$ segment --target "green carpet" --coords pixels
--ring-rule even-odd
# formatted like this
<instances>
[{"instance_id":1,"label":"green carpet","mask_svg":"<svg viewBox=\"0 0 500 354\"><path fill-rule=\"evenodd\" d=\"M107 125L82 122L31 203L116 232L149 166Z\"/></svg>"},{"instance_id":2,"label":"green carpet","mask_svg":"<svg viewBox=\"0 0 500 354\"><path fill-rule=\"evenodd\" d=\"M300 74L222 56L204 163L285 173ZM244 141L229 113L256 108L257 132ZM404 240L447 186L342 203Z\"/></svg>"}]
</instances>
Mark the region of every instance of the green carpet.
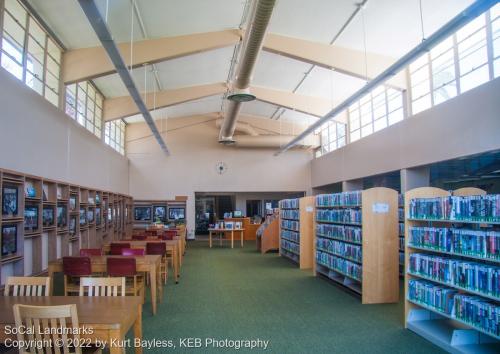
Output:
<instances>
[{"instance_id":1,"label":"green carpet","mask_svg":"<svg viewBox=\"0 0 500 354\"><path fill-rule=\"evenodd\" d=\"M156 316L152 316L149 301L144 305L143 328L144 339L172 340L177 352L220 352L222 348L205 347L206 338L242 340L259 339L269 341L267 351L278 353L425 353L441 352L438 348L417 335L403 328L403 303L384 305L361 305L359 298L345 292L325 280L313 277L311 271L301 271L291 262L274 254L261 255L255 251L254 242L249 242L245 248L209 248L206 241L189 242L182 269L180 283L176 285L170 280L165 289L163 301ZM190 349L180 346L180 338L202 338L202 348ZM147 352L165 353L165 349L157 348ZM244 348L238 351L251 351ZM229 352L235 349L222 349Z\"/></svg>"}]
</instances>

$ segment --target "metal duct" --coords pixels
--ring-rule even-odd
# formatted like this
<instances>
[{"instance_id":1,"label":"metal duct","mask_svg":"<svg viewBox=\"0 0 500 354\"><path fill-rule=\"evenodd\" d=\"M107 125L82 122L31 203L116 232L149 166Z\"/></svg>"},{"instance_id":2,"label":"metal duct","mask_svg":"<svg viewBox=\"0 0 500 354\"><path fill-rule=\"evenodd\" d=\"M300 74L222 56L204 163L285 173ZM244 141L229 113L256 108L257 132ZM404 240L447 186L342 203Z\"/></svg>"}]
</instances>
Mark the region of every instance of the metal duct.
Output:
<instances>
[{"instance_id":1,"label":"metal duct","mask_svg":"<svg viewBox=\"0 0 500 354\"><path fill-rule=\"evenodd\" d=\"M142 114L146 122L160 146L167 156L169 155L169 151L159 131L158 130L150 113L143 101L141 96L121 55L102 16L97 7L94 0L78 0L81 7L112 62L132 98L136 104L139 110Z\"/></svg>"},{"instance_id":2,"label":"metal duct","mask_svg":"<svg viewBox=\"0 0 500 354\"><path fill-rule=\"evenodd\" d=\"M397 61L375 78L370 81L364 86L329 112L325 116L314 123L273 155L278 155L286 151L298 143L313 132L359 99L364 95L379 85L384 83L387 79L393 76L408 65L415 59L431 49L460 28L487 10L498 2L498 0L477 0L462 12L456 16L413 49Z\"/></svg>"},{"instance_id":3,"label":"metal duct","mask_svg":"<svg viewBox=\"0 0 500 354\"><path fill-rule=\"evenodd\" d=\"M235 132L239 132L252 136L257 136L259 135L252 125L251 127L250 123L243 122L236 122L235 127ZM216 127L219 128L222 126L223 119L220 119L216 120Z\"/></svg>"},{"instance_id":4,"label":"metal duct","mask_svg":"<svg viewBox=\"0 0 500 354\"><path fill-rule=\"evenodd\" d=\"M292 135L262 135L256 136L242 135L238 135L234 137L234 142L233 146L241 148L278 148L286 144L296 137ZM306 139L296 146L302 148L315 148L319 147L319 137L312 137L307 139Z\"/></svg>"},{"instance_id":5,"label":"metal duct","mask_svg":"<svg viewBox=\"0 0 500 354\"><path fill-rule=\"evenodd\" d=\"M250 94L249 88L253 70L263 43L264 38L275 4L275 0L255 0L254 6L243 44L243 49L241 53L236 75L236 80L233 85L232 92L228 95L229 103L226 115L220 131L219 138L219 143L229 144L233 143L232 137L234 133L236 123L241 106L241 103L255 99L255 96Z\"/></svg>"}]
</instances>

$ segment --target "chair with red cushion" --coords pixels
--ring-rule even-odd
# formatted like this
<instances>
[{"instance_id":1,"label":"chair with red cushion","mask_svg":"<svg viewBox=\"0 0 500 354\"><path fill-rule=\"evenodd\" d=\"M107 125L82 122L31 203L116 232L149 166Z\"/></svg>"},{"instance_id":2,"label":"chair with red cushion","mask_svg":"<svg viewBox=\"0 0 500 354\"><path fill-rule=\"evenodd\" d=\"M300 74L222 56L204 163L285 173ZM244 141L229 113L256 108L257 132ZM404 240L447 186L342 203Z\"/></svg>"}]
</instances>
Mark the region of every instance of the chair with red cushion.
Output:
<instances>
[{"instance_id":1,"label":"chair with red cushion","mask_svg":"<svg viewBox=\"0 0 500 354\"><path fill-rule=\"evenodd\" d=\"M101 249L93 248L88 248L86 249L80 249L80 255L81 257L85 257L102 256L102 254L103 254Z\"/></svg>"},{"instance_id":2,"label":"chair with red cushion","mask_svg":"<svg viewBox=\"0 0 500 354\"><path fill-rule=\"evenodd\" d=\"M160 237L164 240L172 240L177 236L177 232L173 230L166 230L162 233L164 234Z\"/></svg>"},{"instance_id":3,"label":"chair with red cushion","mask_svg":"<svg viewBox=\"0 0 500 354\"><path fill-rule=\"evenodd\" d=\"M145 251L144 249L134 248L124 248L120 251L122 252L121 255L124 256L143 256L145 255Z\"/></svg>"},{"instance_id":4,"label":"chair with red cushion","mask_svg":"<svg viewBox=\"0 0 500 354\"><path fill-rule=\"evenodd\" d=\"M146 240L147 238L148 237L144 234L136 234L138 235L133 235L132 238L134 240Z\"/></svg>"},{"instance_id":5,"label":"chair with red cushion","mask_svg":"<svg viewBox=\"0 0 500 354\"><path fill-rule=\"evenodd\" d=\"M168 276L168 264L166 247L164 243L162 242L149 242L147 243L146 244L146 254L149 255L158 255L162 256L160 267L160 273L163 279L164 279L164 283L166 284Z\"/></svg>"},{"instance_id":6,"label":"chair with red cushion","mask_svg":"<svg viewBox=\"0 0 500 354\"><path fill-rule=\"evenodd\" d=\"M79 294L79 281L80 277L88 277L92 275L91 261L89 257L63 257L63 263L64 285L64 293L66 296L71 293Z\"/></svg>"},{"instance_id":7,"label":"chair with red cushion","mask_svg":"<svg viewBox=\"0 0 500 354\"><path fill-rule=\"evenodd\" d=\"M136 263L136 259L132 257L107 257L107 272L109 276L114 277L126 277L126 294L136 296L141 296L144 301L144 285L143 278L137 272Z\"/></svg>"},{"instance_id":8,"label":"chair with red cushion","mask_svg":"<svg viewBox=\"0 0 500 354\"><path fill-rule=\"evenodd\" d=\"M146 236L157 236L157 230L146 230L145 233Z\"/></svg>"},{"instance_id":9,"label":"chair with red cushion","mask_svg":"<svg viewBox=\"0 0 500 354\"><path fill-rule=\"evenodd\" d=\"M111 243L110 246L110 255L121 255L122 253L122 249L128 248L132 248L131 247L130 243Z\"/></svg>"}]
</instances>

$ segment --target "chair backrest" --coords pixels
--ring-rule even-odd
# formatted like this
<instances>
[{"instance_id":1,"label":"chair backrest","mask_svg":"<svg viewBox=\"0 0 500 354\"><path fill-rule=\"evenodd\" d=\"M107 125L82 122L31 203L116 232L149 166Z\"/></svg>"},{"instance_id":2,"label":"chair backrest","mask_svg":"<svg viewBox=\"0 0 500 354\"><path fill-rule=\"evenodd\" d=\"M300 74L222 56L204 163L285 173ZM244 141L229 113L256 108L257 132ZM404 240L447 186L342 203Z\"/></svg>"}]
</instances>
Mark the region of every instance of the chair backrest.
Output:
<instances>
[{"instance_id":1,"label":"chair backrest","mask_svg":"<svg viewBox=\"0 0 500 354\"><path fill-rule=\"evenodd\" d=\"M50 277L19 277L9 276L5 284L4 295L7 296L50 296L51 292L50 283L51 285Z\"/></svg>"},{"instance_id":2,"label":"chair backrest","mask_svg":"<svg viewBox=\"0 0 500 354\"><path fill-rule=\"evenodd\" d=\"M146 254L149 255L160 255L164 256L166 252L166 247L164 243L160 242L147 242L146 245Z\"/></svg>"},{"instance_id":3,"label":"chair backrest","mask_svg":"<svg viewBox=\"0 0 500 354\"><path fill-rule=\"evenodd\" d=\"M163 240L173 240L174 238L175 237L171 234L164 234L160 236L159 235L158 239Z\"/></svg>"},{"instance_id":4,"label":"chair backrest","mask_svg":"<svg viewBox=\"0 0 500 354\"><path fill-rule=\"evenodd\" d=\"M125 296L126 292L125 283L126 277L104 277L98 278L88 277L84 277L80 279L80 283L79 296Z\"/></svg>"},{"instance_id":5,"label":"chair backrest","mask_svg":"<svg viewBox=\"0 0 500 354\"><path fill-rule=\"evenodd\" d=\"M157 230L146 230L145 233L146 236L157 236Z\"/></svg>"},{"instance_id":6,"label":"chair backrest","mask_svg":"<svg viewBox=\"0 0 500 354\"><path fill-rule=\"evenodd\" d=\"M121 255L121 250L125 248L131 248L131 247L130 243L111 243L110 246L110 255Z\"/></svg>"},{"instance_id":7,"label":"chair backrest","mask_svg":"<svg viewBox=\"0 0 500 354\"><path fill-rule=\"evenodd\" d=\"M68 276L74 276L78 277L85 276L89 276L92 274L91 261L89 257L75 257L70 256L66 257L63 257L63 273Z\"/></svg>"},{"instance_id":8,"label":"chair backrest","mask_svg":"<svg viewBox=\"0 0 500 354\"><path fill-rule=\"evenodd\" d=\"M37 339L42 339L39 333L50 333L43 336L45 340L50 339L52 343L61 343L60 349L65 353L69 353L69 344L68 340L72 339L78 343L80 339L77 331L72 328L79 328L77 310L77 306L74 304L54 306L37 306L14 304L13 309L16 328L31 328L35 327L35 334L31 331L17 331L17 340L21 343L33 343L33 346L29 348L19 348L21 354L30 353L37 353L44 354L46 349L51 354L52 349L48 350L38 343ZM74 349L75 353L81 354L81 348L75 345ZM67 335L60 335L56 333L70 333ZM52 329L57 327L58 331Z\"/></svg>"},{"instance_id":9,"label":"chair backrest","mask_svg":"<svg viewBox=\"0 0 500 354\"><path fill-rule=\"evenodd\" d=\"M101 256L102 254L102 250L98 248L83 248L85 249L80 249L80 256L90 257L95 256Z\"/></svg>"},{"instance_id":10,"label":"chair backrest","mask_svg":"<svg viewBox=\"0 0 500 354\"><path fill-rule=\"evenodd\" d=\"M129 258L117 258L109 257L107 260L107 272L109 276L120 277L128 277L137 275L136 266L136 259L131 257Z\"/></svg>"},{"instance_id":11,"label":"chair backrest","mask_svg":"<svg viewBox=\"0 0 500 354\"><path fill-rule=\"evenodd\" d=\"M145 251L144 249L134 248L124 248L120 251L122 251L121 255L124 256L141 256L145 255Z\"/></svg>"},{"instance_id":12,"label":"chair backrest","mask_svg":"<svg viewBox=\"0 0 500 354\"><path fill-rule=\"evenodd\" d=\"M146 240L147 236L144 234L136 234L138 235L133 235L132 238L134 240Z\"/></svg>"}]
</instances>

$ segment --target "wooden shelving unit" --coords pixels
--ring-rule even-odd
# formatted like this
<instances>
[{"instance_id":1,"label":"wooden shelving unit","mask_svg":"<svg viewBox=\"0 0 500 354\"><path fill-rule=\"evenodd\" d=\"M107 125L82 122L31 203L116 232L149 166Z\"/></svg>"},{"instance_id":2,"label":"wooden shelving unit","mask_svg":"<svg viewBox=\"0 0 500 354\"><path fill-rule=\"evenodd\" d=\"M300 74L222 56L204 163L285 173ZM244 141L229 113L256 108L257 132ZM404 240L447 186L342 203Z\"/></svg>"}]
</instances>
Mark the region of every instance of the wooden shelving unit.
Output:
<instances>
[{"instance_id":1,"label":"wooden shelving unit","mask_svg":"<svg viewBox=\"0 0 500 354\"><path fill-rule=\"evenodd\" d=\"M398 194L398 228L399 246L399 250L398 254L399 258L399 273L400 277L404 277L405 253L405 229L404 206L404 194Z\"/></svg>"},{"instance_id":2,"label":"wooden shelving unit","mask_svg":"<svg viewBox=\"0 0 500 354\"><path fill-rule=\"evenodd\" d=\"M398 233L398 195L396 191L386 188L377 187L362 191L339 193L330 196L331 200L337 200L331 203L319 202L328 198L327 195L316 196L315 238L315 275L321 275L360 295L363 304L388 303L397 302L399 298ZM336 215L329 219L325 217L332 214Z\"/></svg>"},{"instance_id":3,"label":"wooden shelving unit","mask_svg":"<svg viewBox=\"0 0 500 354\"><path fill-rule=\"evenodd\" d=\"M405 229L406 239L405 250L406 254L405 267L405 327L413 331L449 352L454 353L500 353L500 336L457 317L457 303L455 295L467 295L474 296L476 301L480 300L494 304L500 310L500 297L493 294L487 294L479 290L457 284L454 280L448 281L433 277L419 271L412 270L410 266L412 255L418 254L449 259L468 264L478 263L486 267L499 268L500 260L488 258L476 255L445 251L438 248L412 243L413 236L409 232L415 227L425 227L450 228L459 227L461 231L468 230L498 230L500 221L496 222L476 220L451 220L447 218L434 218L430 215L424 218L410 217L410 203L412 199L427 198L440 198L454 196L483 196L487 194L482 190L475 188L462 188L451 193L438 188L425 187L408 191L405 195ZM457 293L449 294L451 307L445 311L410 297L409 288L409 281L423 282Z\"/></svg>"},{"instance_id":4,"label":"wooden shelving unit","mask_svg":"<svg viewBox=\"0 0 500 354\"><path fill-rule=\"evenodd\" d=\"M47 269L49 261L65 256L78 254L80 248L93 247L100 247L110 239L121 239L132 233L131 207L134 201L129 196L100 191L32 175L5 170L0 170L0 198L3 207L3 198L2 194L4 190L9 194L9 198L17 193L17 200L13 205L15 212L2 214L0 220L0 230L4 230L3 226L10 227L6 231L16 230L16 245L11 244L3 249L5 240L10 234L4 235L4 231L0 231L0 243L2 250L0 257L0 287L4 284L8 276L38 275L44 273ZM116 226L106 221L103 205L104 196L113 200L114 212L118 215L115 219ZM79 226L79 209L94 212L94 222ZM96 212L100 207L101 225L96 224ZM101 201L97 204L95 199L99 195ZM94 199L94 203L90 203L89 197ZM73 219L74 227L71 226Z\"/></svg>"},{"instance_id":5,"label":"wooden shelving unit","mask_svg":"<svg viewBox=\"0 0 500 354\"><path fill-rule=\"evenodd\" d=\"M279 202L280 207L279 228L279 251L280 255L285 257L298 264L300 269L308 269L312 268L314 263L313 242L314 202L315 200L313 196L300 198L283 200ZM296 224L294 227L284 224L291 223ZM291 203L291 206L285 207L286 203ZM296 214L292 217L286 214Z\"/></svg>"}]
</instances>

